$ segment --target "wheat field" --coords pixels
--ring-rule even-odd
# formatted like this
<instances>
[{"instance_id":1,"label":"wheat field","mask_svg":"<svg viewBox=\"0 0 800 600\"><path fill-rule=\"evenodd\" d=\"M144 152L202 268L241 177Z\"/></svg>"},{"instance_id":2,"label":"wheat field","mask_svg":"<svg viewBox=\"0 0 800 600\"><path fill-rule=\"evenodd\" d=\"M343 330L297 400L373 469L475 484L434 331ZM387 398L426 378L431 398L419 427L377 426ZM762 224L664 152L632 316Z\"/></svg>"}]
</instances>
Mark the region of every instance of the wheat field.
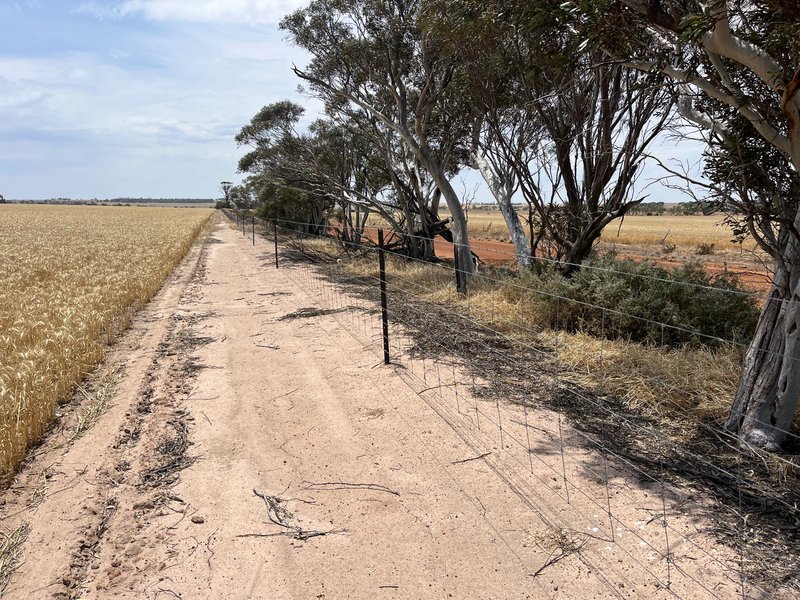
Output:
<instances>
[{"instance_id":1,"label":"wheat field","mask_svg":"<svg viewBox=\"0 0 800 600\"><path fill-rule=\"evenodd\" d=\"M108 343L127 326L134 311L151 299L194 242L213 213L207 209L10 205L0 207L0 392L0 482L9 478L31 444L36 443L54 416L57 404L67 399L86 374L101 360Z\"/></svg>"},{"instance_id":2,"label":"wheat field","mask_svg":"<svg viewBox=\"0 0 800 600\"><path fill-rule=\"evenodd\" d=\"M645 216L633 215L612 223L604 229L601 239L603 243L647 247L668 247L673 245L677 248L693 254L702 244L713 244L716 252L736 254L743 250L751 250L756 246L752 240L746 240L741 248L737 242L732 241L733 235L731 228L722 223L722 215L677 215ZM484 239L500 241L511 241L501 213L496 210L471 210L469 214L468 229L472 239Z\"/></svg>"}]
</instances>

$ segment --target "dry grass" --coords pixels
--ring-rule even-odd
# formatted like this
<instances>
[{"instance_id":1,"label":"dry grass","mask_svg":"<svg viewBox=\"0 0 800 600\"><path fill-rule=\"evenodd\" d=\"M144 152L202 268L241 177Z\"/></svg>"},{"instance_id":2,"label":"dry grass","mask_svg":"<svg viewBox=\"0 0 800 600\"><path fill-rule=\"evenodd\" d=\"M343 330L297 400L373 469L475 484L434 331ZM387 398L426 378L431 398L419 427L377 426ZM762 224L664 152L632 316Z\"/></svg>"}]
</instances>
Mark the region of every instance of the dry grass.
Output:
<instances>
[{"instance_id":1,"label":"dry grass","mask_svg":"<svg viewBox=\"0 0 800 600\"><path fill-rule=\"evenodd\" d=\"M702 244L713 244L716 252L738 253L741 249L738 243L732 241L732 232L729 227L721 223L722 215L700 216L666 216L627 216L620 225L614 223L605 230L601 238L603 242L642 246L655 246L665 244L673 244L677 247L696 252ZM755 243L751 240L747 240L743 246L744 251L755 249Z\"/></svg>"},{"instance_id":2,"label":"dry grass","mask_svg":"<svg viewBox=\"0 0 800 600\"><path fill-rule=\"evenodd\" d=\"M388 260L387 267L390 286L436 303L457 305L476 321L523 343L554 348L558 361L570 369L568 377L601 393L613 394L637 409L662 415L687 415L702 419L718 420L726 417L737 386L742 357L742 348L725 347L714 350L689 346L679 349L656 347L623 340L602 339L581 333L555 331L547 327L548 317L541 313L536 302L536 291L523 288L510 278L506 284L478 278L471 282L469 296L460 296L455 292L450 269L402 260ZM353 275L378 276L375 257L344 259L343 266ZM321 251L323 242L314 244Z\"/></svg>"},{"instance_id":3,"label":"dry grass","mask_svg":"<svg viewBox=\"0 0 800 600\"><path fill-rule=\"evenodd\" d=\"M74 440L85 434L97 421L108 408L116 386L122 374L122 368L119 366L101 375L98 379L93 393L88 392L82 385L76 385L77 389L87 402L77 417L77 423L71 437Z\"/></svg>"},{"instance_id":4,"label":"dry grass","mask_svg":"<svg viewBox=\"0 0 800 600\"><path fill-rule=\"evenodd\" d=\"M722 217L718 215L705 216L699 215L685 216L665 215L663 216L628 216L622 221L614 221L604 232L602 238L604 242L631 245L660 245L662 241L675 244L682 247L695 248L701 243L714 243L715 247L738 250L738 244L731 243L732 232L729 227L720 224ZM505 231L505 225L501 213L495 210L472 210L469 215L469 227L477 233L488 229Z\"/></svg>"},{"instance_id":5,"label":"dry grass","mask_svg":"<svg viewBox=\"0 0 800 600\"><path fill-rule=\"evenodd\" d=\"M22 545L27 538L29 531L29 527L25 522L16 529L8 533L0 533L0 597L4 592L11 577L19 564L19 557Z\"/></svg>"},{"instance_id":6,"label":"dry grass","mask_svg":"<svg viewBox=\"0 0 800 600\"><path fill-rule=\"evenodd\" d=\"M720 420L726 417L736 390L742 358L741 348L708 349L687 347L676 349L660 348L616 340L603 340L589 335L547 331L543 336L558 348L558 358L573 369L572 379L623 399L629 406L657 414L691 415L704 420Z\"/></svg>"},{"instance_id":7,"label":"dry grass","mask_svg":"<svg viewBox=\"0 0 800 600\"><path fill-rule=\"evenodd\" d=\"M664 247L670 244L690 254L696 253L701 244L713 244L716 253L735 254L754 249L756 244L750 240L746 241L743 247L732 241L732 230L721 223L722 217L718 215L704 216L700 215L690 216L665 215L663 216L628 216L621 222L614 222L604 230L601 241L607 244L616 244L636 246L653 246ZM474 210L469 213L468 229L472 239L483 239L501 241L511 241L500 211L493 210Z\"/></svg>"},{"instance_id":8,"label":"dry grass","mask_svg":"<svg viewBox=\"0 0 800 600\"><path fill-rule=\"evenodd\" d=\"M755 249L755 243L751 240L746 240L742 247L733 241L731 228L723 224L721 215L704 216L700 215L682 216L678 215L664 215L662 216L628 216L622 221L616 221L604 230L601 241L607 245L615 244L642 247L656 247L665 252L670 247L690 256L695 255L702 244L713 245L715 254L735 255ZM468 214L468 231L471 239L496 241L512 243L501 213L497 210L471 209ZM372 216L369 221L369 226L387 226L379 216ZM527 213L521 214L521 218L527 218ZM523 224L527 234L527 227Z\"/></svg>"},{"instance_id":9,"label":"dry grass","mask_svg":"<svg viewBox=\"0 0 800 600\"><path fill-rule=\"evenodd\" d=\"M134 311L150 300L190 247L212 214L210 210L118 207L10 206L0 207L0 282L0 357L0 481L8 479L30 445L37 442L54 415L57 402L66 400L84 376L102 359L107 343L126 327Z\"/></svg>"}]
</instances>

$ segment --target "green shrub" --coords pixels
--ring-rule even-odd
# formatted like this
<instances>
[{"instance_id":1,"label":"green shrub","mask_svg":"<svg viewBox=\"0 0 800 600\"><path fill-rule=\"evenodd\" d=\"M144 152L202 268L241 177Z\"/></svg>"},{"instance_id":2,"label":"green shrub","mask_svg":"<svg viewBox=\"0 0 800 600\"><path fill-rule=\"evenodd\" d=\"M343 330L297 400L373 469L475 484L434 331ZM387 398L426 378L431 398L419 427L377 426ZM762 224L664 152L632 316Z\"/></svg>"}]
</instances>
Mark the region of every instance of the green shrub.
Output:
<instances>
[{"instance_id":1,"label":"green shrub","mask_svg":"<svg viewBox=\"0 0 800 600\"><path fill-rule=\"evenodd\" d=\"M551 270L521 277L538 290L536 301L550 327L608 337L669 346L691 344L717 345L715 338L745 343L751 340L759 314L758 303L752 295L742 293L744 289L736 276L729 273L712 276L698 264L688 264L674 270L667 270L648 263L606 256L589 259L578 272L567 278Z\"/></svg>"}]
</instances>

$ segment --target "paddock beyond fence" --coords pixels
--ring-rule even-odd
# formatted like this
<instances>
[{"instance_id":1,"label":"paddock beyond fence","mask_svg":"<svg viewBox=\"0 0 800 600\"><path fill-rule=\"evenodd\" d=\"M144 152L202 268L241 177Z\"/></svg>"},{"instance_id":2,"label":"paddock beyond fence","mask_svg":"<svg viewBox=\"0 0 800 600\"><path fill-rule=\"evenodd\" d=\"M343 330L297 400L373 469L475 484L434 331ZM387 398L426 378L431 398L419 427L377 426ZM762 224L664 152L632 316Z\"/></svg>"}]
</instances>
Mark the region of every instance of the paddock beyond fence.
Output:
<instances>
[{"instance_id":1,"label":"paddock beyond fence","mask_svg":"<svg viewBox=\"0 0 800 600\"><path fill-rule=\"evenodd\" d=\"M511 284L492 272L472 275L467 293L457 294L453 265L421 263L386 251L381 244L347 242L296 230L294 223L274 223L225 211L256 250L265 253L265 265L284 268L295 283L315 301L317 310L331 313L366 346L371 347L474 452L474 457L492 469L530 508L533 529L550 535L532 534L529 543L548 558L530 566L531 577L543 577L548 568L569 557L579 560L607 590L609 597L748 598L800 597L800 528L797 460L792 454L778 455L743 446L715 420L700 418L678 406L653 409L606 391L603 376L594 377L598 385L588 385L585 374L560 362L570 336L507 319L473 291ZM598 337L585 368L610 360L615 347L608 338ZM743 349L742 341L688 331L692 336ZM454 300L442 297L441 281L452 281ZM657 391L667 386L643 372L646 384ZM663 331L687 328L665 321L653 323ZM555 295L557 311L575 300ZM630 572L637 572L648 584L631 585ZM592 306L610 317L619 311L613 307ZM525 294L550 294L547 289L525 289ZM654 349L642 346L642 355L657 356ZM792 446L797 444L798 434L786 431Z\"/></svg>"}]
</instances>

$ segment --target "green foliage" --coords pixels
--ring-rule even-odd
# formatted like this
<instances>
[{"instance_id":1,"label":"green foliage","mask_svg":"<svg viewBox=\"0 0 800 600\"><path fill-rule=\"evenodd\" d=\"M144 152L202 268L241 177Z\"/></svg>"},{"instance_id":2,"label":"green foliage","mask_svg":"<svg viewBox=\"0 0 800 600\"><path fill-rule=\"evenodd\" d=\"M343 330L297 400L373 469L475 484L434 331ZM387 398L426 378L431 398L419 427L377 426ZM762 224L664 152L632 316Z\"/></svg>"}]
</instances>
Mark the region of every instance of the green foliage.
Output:
<instances>
[{"instance_id":1,"label":"green foliage","mask_svg":"<svg viewBox=\"0 0 800 600\"><path fill-rule=\"evenodd\" d=\"M746 294L735 275L728 273L711 276L698 264L687 264L675 270L667 270L648 263L607 256L592 258L577 272L567 279L552 270L523 276L523 280L540 290L536 300L545 315L547 324L554 328L588 333L594 335L676 347L687 344L718 345L716 338L745 343L752 337L760 310L752 295Z\"/></svg>"},{"instance_id":2,"label":"green foliage","mask_svg":"<svg viewBox=\"0 0 800 600\"><path fill-rule=\"evenodd\" d=\"M714 24L713 20L710 15L702 13L692 13L685 16L681 22L681 27L682 31L680 37L683 42L694 42L711 30Z\"/></svg>"},{"instance_id":3,"label":"green foliage","mask_svg":"<svg viewBox=\"0 0 800 600\"><path fill-rule=\"evenodd\" d=\"M258 208L256 212L258 217L270 221L277 220L282 227L292 229L300 229L319 219L312 217L318 212L318 203L307 194L299 190L274 184L266 183L259 189Z\"/></svg>"},{"instance_id":4,"label":"green foliage","mask_svg":"<svg viewBox=\"0 0 800 600\"><path fill-rule=\"evenodd\" d=\"M693 201L691 202L682 202L666 208L665 214L687 216L708 214L708 207L705 203Z\"/></svg>"},{"instance_id":5,"label":"green foliage","mask_svg":"<svg viewBox=\"0 0 800 600\"><path fill-rule=\"evenodd\" d=\"M628 211L628 215L645 215L649 216L654 215L663 215L667 210L664 202L644 202L634 206Z\"/></svg>"}]
</instances>

